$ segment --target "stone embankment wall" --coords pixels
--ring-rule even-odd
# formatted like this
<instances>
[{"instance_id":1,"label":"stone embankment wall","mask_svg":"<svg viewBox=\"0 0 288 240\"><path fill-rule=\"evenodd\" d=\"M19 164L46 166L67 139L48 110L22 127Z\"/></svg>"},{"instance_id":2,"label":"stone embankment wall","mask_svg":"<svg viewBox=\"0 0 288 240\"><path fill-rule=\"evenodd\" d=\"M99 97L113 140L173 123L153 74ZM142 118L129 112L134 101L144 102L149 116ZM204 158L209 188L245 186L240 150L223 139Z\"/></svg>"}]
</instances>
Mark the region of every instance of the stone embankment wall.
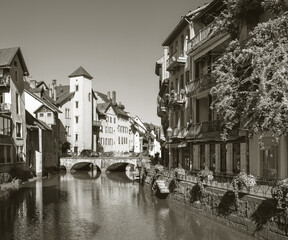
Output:
<instances>
[{"instance_id":1,"label":"stone embankment wall","mask_svg":"<svg viewBox=\"0 0 288 240\"><path fill-rule=\"evenodd\" d=\"M260 239L287 240L288 238L288 211L284 209L282 210L277 210L277 202L273 199L250 195L247 191L239 193L239 197L238 204L236 204L234 191L209 186L204 184L204 194L199 195L196 182L193 182L173 179L165 176L166 181L171 191L169 199L183 204L199 214L206 216L231 227L254 236ZM151 174L149 174L146 179L146 183L151 183Z\"/></svg>"}]
</instances>

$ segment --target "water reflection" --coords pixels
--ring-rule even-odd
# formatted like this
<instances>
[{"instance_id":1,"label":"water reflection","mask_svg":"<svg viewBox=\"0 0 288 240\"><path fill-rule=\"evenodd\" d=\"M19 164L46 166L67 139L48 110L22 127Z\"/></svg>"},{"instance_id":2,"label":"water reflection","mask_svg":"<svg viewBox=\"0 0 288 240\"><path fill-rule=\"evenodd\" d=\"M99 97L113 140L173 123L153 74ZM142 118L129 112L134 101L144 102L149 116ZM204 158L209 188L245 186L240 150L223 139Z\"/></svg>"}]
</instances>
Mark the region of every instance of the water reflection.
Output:
<instances>
[{"instance_id":1,"label":"water reflection","mask_svg":"<svg viewBox=\"0 0 288 240\"><path fill-rule=\"evenodd\" d=\"M146 239L214 239L224 240L233 239L253 239L242 234L227 228L203 217L193 214L181 205L173 204L168 200L157 199L150 191L132 181L123 173L103 173L95 178L86 173L73 174L68 173L37 181L27 185L14 192L11 198L0 202L0 239L38 239L61 239L126 239ZM228 231L234 235L227 235Z\"/></svg>"},{"instance_id":2,"label":"water reflection","mask_svg":"<svg viewBox=\"0 0 288 240\"><path fill-rule=\"evenodd\" d=\"M126 172L119 172L115 174L115 172L106 172L107 177L111 180L117 182L124 182L128 183L132 181L133 181L133 177L132 172L128 171L124 171Z\"/></svg>"},{"instance_id":3,"label":"water reflection","mask_svg":"<svg viewBox=\"0 0 288 240\"><path fill-rule=\"evenodd\" d=\"M71 174L74 178L86 180L92 179L96 179L100 177L101 173L100 171L94 170L92 171L75 171L71 172Z\"/></svg>"}]
</instances>

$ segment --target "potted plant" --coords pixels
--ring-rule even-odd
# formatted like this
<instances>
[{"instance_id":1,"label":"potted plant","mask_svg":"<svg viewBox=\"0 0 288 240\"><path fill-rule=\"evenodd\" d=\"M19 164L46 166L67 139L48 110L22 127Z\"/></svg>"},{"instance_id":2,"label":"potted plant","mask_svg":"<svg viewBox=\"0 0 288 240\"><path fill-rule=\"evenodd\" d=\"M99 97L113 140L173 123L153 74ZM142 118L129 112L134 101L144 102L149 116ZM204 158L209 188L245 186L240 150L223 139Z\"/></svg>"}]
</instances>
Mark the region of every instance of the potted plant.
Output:
<instances>
[{"instance_id":1,"label":"potted plant","mask_svg":"<svg viewBox=\"0 0 288 240\"><path fill-rule=\"evenodd\" d=\"M191 195L195 195L193 198L201 201L205 196L206 195L206 191L204 187L204 182L212 181L214 177L213 176L213 172L211 171L206 167L202 170L197 173L197 182L194 188L193 194Z\"/></svg>"},{"instance_id":2,"label":"potted plant","mask_svg":"<svg viewBox=\"0 0 288 240\"><path fill-rule=\"evenodd\" d=\"M245 187L249 192L250 190L250 189L256 185L256 177L251 174L248 174L244 172L240 172L237 176L234 177L232 181L233 191L235 195L235 199L236 209L238 209L240 205L239 202L239 191L243 190Z\"/></svg>"}]
</instances>

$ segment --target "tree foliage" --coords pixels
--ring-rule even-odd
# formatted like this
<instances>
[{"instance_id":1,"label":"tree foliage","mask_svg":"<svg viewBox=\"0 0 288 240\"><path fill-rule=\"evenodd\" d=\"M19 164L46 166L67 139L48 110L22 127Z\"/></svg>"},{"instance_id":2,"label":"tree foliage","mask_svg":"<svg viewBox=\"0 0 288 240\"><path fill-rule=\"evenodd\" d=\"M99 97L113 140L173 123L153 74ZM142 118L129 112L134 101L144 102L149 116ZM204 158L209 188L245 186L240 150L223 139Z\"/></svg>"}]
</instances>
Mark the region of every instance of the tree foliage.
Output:
<instances>
[{"instance_id":1,"label":"tree foliage","mask_svg":"<svg viewBox=\"0 0 288 240\"><path fill-rule=\"evenodd\" d=\"M263 134L270 130L276 138L287 132L288 126L288 13L286 12L270 20L259 24L250 32L250 37L244 48L237 39L231 42L225 52L215 65L214 75L216 80L216 85L212 88L211 92L214 98L213 107L219 115L223 117L225 128L224 135L234 128L240 126L248 131L250 136L256 134ZM245 4L245 0L229 0L229 2L237 3L241 3ZM229 26L229 21L233 21L233 18L227 20L226 26ZM271 8L276 5L267 6L262 4L262 6Z\"/></svg>"}]
</instances>

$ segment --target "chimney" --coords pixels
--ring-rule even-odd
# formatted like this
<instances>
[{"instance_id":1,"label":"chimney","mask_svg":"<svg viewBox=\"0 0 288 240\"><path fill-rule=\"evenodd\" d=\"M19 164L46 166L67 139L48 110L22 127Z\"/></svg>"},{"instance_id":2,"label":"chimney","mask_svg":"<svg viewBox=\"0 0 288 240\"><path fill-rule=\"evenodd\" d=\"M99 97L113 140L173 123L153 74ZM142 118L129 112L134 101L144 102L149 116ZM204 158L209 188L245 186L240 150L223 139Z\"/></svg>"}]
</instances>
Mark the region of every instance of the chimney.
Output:
<instances>
[{"instance_id":1,"label":"chimney","mask_svg":"<svg viewBox=\"0 0 288 240\"><path fill-rule=\"evenodd\" d=\"M30 86L32 89L36 88L36 80L30 80Z\"/></svg>"},{"instance_id":2,"label":"chimney","mask_svg":"<svg viewBox=\"0 0 288 240\"><path fill-rule=\"evenodd\" d=\"M110 92L109 90L107 93L108 100L109 99L110 100L111 99Z\"/></svg>"},{"instance_id":3,"label":"chimney","mask_svg":"<svg viewBox=\"0 0 288 240\"><path fill-rule=\"evenodd\" d=\"M52 81L52 93L54 101L58 100L57 99L56 92L56 87L57 81L58 80L54 79Z\"/></svg>"},{"instance_id":4,"label":"chimney","mask_svg":"<svg viewBox=\"0 0 288 240\"><path fill-rule=\"evenodd\" d=\"M114 91L112 91L112 104L116 104L116 92Z\"/></svg>"},{"instance_id":5,"label":"chimney","mask_svg":"<svg viewBox=\"0 0 288 240\"><path fill-rule=\"evenodd\" d=\"M48 87L49 91L49 97L52 98L53 97L52 94L52 89L50 83L49 85L49 89Z\"/></svg>"}]
</instances>

